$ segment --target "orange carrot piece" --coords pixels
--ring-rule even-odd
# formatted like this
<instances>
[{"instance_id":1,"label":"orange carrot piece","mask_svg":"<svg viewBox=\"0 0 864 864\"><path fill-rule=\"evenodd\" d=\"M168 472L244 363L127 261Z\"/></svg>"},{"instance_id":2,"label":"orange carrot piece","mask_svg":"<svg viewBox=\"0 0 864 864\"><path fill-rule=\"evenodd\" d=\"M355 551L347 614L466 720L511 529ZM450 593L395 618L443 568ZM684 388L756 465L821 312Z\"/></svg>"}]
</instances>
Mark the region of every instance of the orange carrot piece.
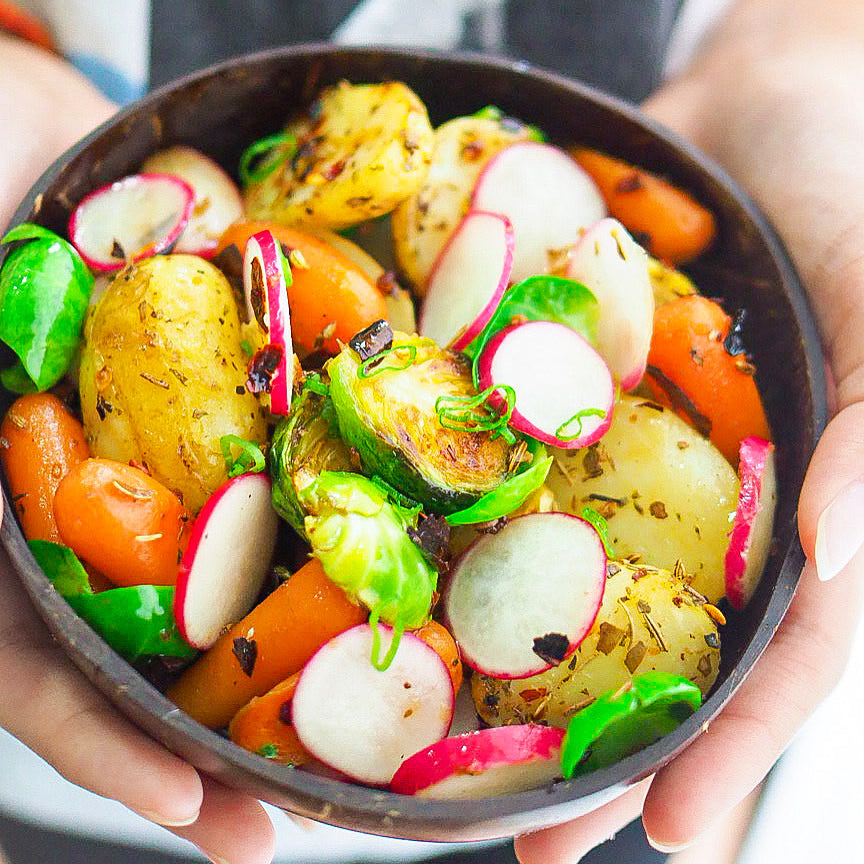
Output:
<instances>
[{"instance_id":1,"label":"orange carrot piece","mask_svg":"<svg viewBox=\"0 0 864 864\"><path fill-rule=\"evenodd\" d=\"M13 502L26 538L62 543L53 510L55 493L60 482L72 468L90 455L81 424L66 408L59 398L48 392L21 396L12 404L0 425L0 458L8 481Z\"/></svg>"},{"instance_id":2,"label":"orange carrot piece","mask_svg":"<svg viewBox=\"0 0 864 864\"><path fill-rule=\"evenodd\" d=\"M647 383L654 397L661 403L672 407L687 421L705 433L733 466L737 466L740 440L751 435L770 439L770 429L753 375L754 369L743 353L734 356L727 351L724 341L729 332L731 319L716 302L697 294L676 299L659 307L655 312L653 337L649 353Z\"/></svg>"},{"instance_id":3,"label":"orange carrot piece","mask_svg":"<svg viewBox=\"0 0 864 864\"><path fill-rule=\"evenodd\" d=\"M351 602L341 588L327 578L319 561L313 558L291 576L238 623L228 631L178 679L166 693L178 706L204 725L214 728L224 727L239 709L255 696L261 696L285 678L299 671L317 649L335 635L368 619L368 612Z\"/></svg>"},{"instance_id":4,"label":"orange carrot piece","mask_svg":"<svg viewBox=\"0 0 864 864\"><path fill-rule=\"evenodd\" d=\"M229 738L240 746L274 761L285 764L302 765L309 761L312 757L300 742L291 720L291 703L300 673L296 672L263 695L252 699L235 714L228 727Z\"/></svg>"},{"instance_id":5,"label":"orange carrot piece","mask_svg":"<svg viewBox=\"0 0 864 864\"><path fill-rule=\"evenodd\" d=\"M618 219L653 256L674 265L691 260L707 248L717 232L713 214L690 195L657 175L600 152L585 148L577 148L572 154L578 163L592 178L599 188L611 215Z\"/></svg>"},{"instance_id":6,"label":"orange carrot piece","mask_svg":"<svg viewBox=\"0 0 864 864\"><path fill-rule=\"evenodd\" d=\"M165 486L145 472L128 464L100 458L90 458L73 467L58 485L54 500L54 513L62 542L116 585L124 586L145 584L171 585L176 583L179 559L186 544L191 515L179 499Z\"/></svg>"},{"instance_id":7,"label":"orange carrot piece","mask_svg":"<svg viewBox=\"0 0 864 864\"><path fill-rule=\"evenodd\" d=\"M248 238L258 231L269 229L284 246L297 251L305 263L292 265L292 283L288 288L292 335L295 344L307 351L322 348L332 354L339 352L339 341L345 343L356 333L377 320L387 318L387 309L383 295L358 265L325 241L282 224L250 221L236 223L226 230L216 251L217 255L228 246L235 245L242 256Z\"/></svg>"},{"instance_id":8,"label":"orange carrot piece","mask_svg":"<svg viewBox=\"0 0 864 864\"><path fill-rule=\"evenodd\" d=\"M431 620L420 628L411 632L425 642L437 652L446 665L453 684L454 692L458 692L463 678L463 669L458 645L448 629L435 620Z\"/></svg>"}]
</instances>

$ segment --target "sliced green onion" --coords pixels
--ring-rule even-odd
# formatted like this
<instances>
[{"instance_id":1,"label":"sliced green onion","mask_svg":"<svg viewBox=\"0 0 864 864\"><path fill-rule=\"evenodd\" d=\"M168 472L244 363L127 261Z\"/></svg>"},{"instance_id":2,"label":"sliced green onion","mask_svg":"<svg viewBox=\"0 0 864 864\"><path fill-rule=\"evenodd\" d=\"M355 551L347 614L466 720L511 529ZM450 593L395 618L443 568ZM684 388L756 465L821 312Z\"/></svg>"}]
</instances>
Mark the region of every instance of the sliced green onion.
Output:
<instances>
[{"instance_id":1,"label":"sliced green onion","mask_svg":"<svg viewBox=\"0 0 864 864\"><path fill-rule=\"evenodd\" d=\"M243 185L259 182L265 178L295 154L297 147L296 139L293 134L284 131L279 133L256 140L245 149L240 158L238 172Z\"/></svg>"},{"instance_id":2,"label":"sliced green onion","mask_svg":"<svg viewBox=\"0 0 864 864\"><path fill-rule=\"evenodd\" d=\"M454 396L446 395L438 397L435 404L435 409L442 427L458 431L487 431L492 433L493 438L499 435L511 444L516 442L515 435L507 428L515 406L516 396L515 391L510 385L492 385L474 396ZM486 403L492 392L503 391L502 397L505 402L505 409L502 413Z\"/></svg>"},{"instance_id":3,"label":"sliced green onion","mask_svg":"<svg viewBox=\"0 0 864 864\"><path fill-rule=\"evenodd\" d=\"M403 371L415 363L418 349L413 345L398 345L380 352L366 359L358 368L358 377L363 379L372 377L385 371ZM401 365L390 365L383 362L388 355L395 355L396 362L401 362ZM408 356L400 361L399 352L404 352Z\"/></svg>"},{"instance_id":4,"label":"sliced green onion","mask_svg":"<svg viewBox=\"0 0 864 864\"><path fill-rule=\"evenodd\" d=\"M555 437L563 441L569 441L579 438L582 434L582 420L587 417L594 416L602 418L606 418L606 410L598 408L587 408L579 411L559 426L556 430ZM577 430L571 434L565 431L572 423L577 423Z\"/></svg>"},{"instance_id":5,"label":"sliced green onion","mask_svg":"<svg viewBox=\"0 0 864 864\"><path fill-rule=\"evenodd\" d=\"M329 385L323 379L319 373L315 372L310 372L305 375L303 382L303 391L309 390L321 396L329 396Z\"/></svg>"},{"instance_id":6,"label":"sliced green onion","mask_svg":"<svg viewBox=\"0 0 864 864\"><path fill-rule=\"evenodd\" d=\"M232 434L220 436L220 446L228 471L228 477L232 478L245 473L259 473L265 470L266 462L263 452L257 444ZM239 450L238 455L234 455L235 449Z\"/></svg>"},{"instance_id":7,"label":"sliced green onion","mask_svg":"<svg viewBox=\"0 0 864 864\"><path fill-rule=\"evenodd\" d=\"M398 649L404 631L404 627L395 622L392 629L392 640L389 648L384 658L380 660L381 641L379 627L379 614L377 610L371 610L369 624L373 632L373 641L370 660L371 664L379 671L386 671L392 663Z\"/></svg>"},{"instance_id":8,"label":"sliced green onion","mask_svg":"<svg viewBox=\"0 0 864 864\"><path fill-rule=\"evenodd\" d=\"M596 510L588 506L584 506L581 512L581 516L593 526L602 540L604 548L607 558L612 558L614 554L609 538L609 529L607 520Z\"/></svg>"}]
</instances>

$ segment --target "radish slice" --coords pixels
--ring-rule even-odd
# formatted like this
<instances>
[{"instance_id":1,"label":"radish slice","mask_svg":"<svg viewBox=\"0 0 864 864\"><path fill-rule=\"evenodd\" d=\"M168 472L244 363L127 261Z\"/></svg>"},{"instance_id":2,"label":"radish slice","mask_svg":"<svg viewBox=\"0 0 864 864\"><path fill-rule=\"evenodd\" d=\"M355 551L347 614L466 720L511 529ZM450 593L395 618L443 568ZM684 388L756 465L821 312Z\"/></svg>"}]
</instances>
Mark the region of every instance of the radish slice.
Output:
<instances>
[{"instance_id":1,"label":"radish slice","mask_svg":"<svg viewBox=\"0 0 864 864\"><path fill-rule=\"evenodd\" d=\"M612 218L604 218L590 228L569 253L566 275L586 286L598 299L600 310L596 346L623 390L630 390L638 384L644 374L653 331L654 295L649 273L647 253L633 239L620 222Z\"/></svg>"},{"instance_id":2,"label":"radish slice","mask_svg":"<svg viewBox=\"0 0 864 864\"><path fill-rule=\"evenodd\" d=\"M210 257L214 252L221 236L229 225L243 217L244 209L241 194L236 184L220 165L197 149L186 146L175 146L156 152L147 158L142 165L142 172L169 174L180 178L193 189L194 199L193 208L188 223L177 240L175 251Z\"/></svg>"},{"instance_id":3,"label":"radish slice","mask_svg":"<svg viewBox=\"0 0 864 864\"><path fill-rule=\"evenodd\" d=\"M193 209L194 193L189 185L178 177L166 174L135 174L100 188L85 197L71 214L68 229L70 240L90 268L101 271L119 270L129 261L136 261L171 249L187 224Z\"/></svg>"},{"instance_id":4,"label":"radish slice","mask_svg":"<svg viewBox=\"0 0 864 864\"><path fill-rule=\"evenodd\" d=\"M224 630L238 621L250 610L260 591L274 552L279 519L271 505L271 482L266 474L244 474L228 480L208 499L194 523L189 543L180 564L175 595L175 616L181 635L193 647L203 650L209 648Z\"/></svg>"},{"instance_id":5,"label":"radish slice","mask_svg":"<svg viewBox=\"0 0 864 864\"><path fill-rule=\"evenodd\" d=\"M420 334L429 337L442 346L449 346L458 351L467 346L479 333L492 316L507 286L513 262L514 235L512 226L504 216L473 210L466 215L438 257L429 280L420 319Z\"/></svg>"},{"instance_id":6,"label":"radish slice","mask_svg":"<svg viewBox=\"0 0 864 864\"><path fill-rule=\"evenodd\" d=\"M372 626L365 624L347 630L325 643L308 662L301 673L292 703L292 722L303 746L324 763L358 781L376 785L385 785L405 758L446 735L452 719L454 699L453 686L445 663L431 647L409 632L404 633L392 662L386 670L380 671L371 664L374 635ZM382 657L391 643L392 630L379 623Z\"/></svg>"},{"instance_id":7,"label":"radish slice","mask_svg":"<svg viewBox=\"0 0 864 864\"><path fill-rule=\"evenodd\" d=\"M564 729L530 724L489 728L443 739L405 760L396 772L391 782L391 791L402 794L436 798L469 799L494 796L527 790L548 784L561 776L560 753Z\"/></svg>"},{"instance_id":8,"label":"radish slice","mask_svg":"<svg viewBox=\"0 0 864 864\"><path fill-rule=\"evenodd\" d=\"M511 279L514 283L549 270L549 255L574 243L582 230L595 223L607 213L600 191L586 172L562 150L548 144L526 141L514 144L502 150L491 159L479 177L473 193L471 208L505 215L512 224L516 236Z\"/></svg>"},{"instance_id":9,"label":"radish slice","mask_svg":"<svg viewBox=\"0 0 864 864\"><path fill-rule=\"evenodd\" d=\"M293 348L287 290L286 268L288 264L277 239L270 230L265 229L251 236L246 243L243 266L243 282L249 320L257 322L260 332L266 337L267 345L253 359L250 368L255 368L256 358L264 358L267 362L266 368L258 372L266 379L260 387L270 394L270 411L275 414L287 414L290 408L294 376Z\"/></svg>"},{"instance_id":10,"label":"radish slice","mask_svg":"<svg viewBox=\"0 0 864 864\"><path fill-rule=\"evenodd\" d=\"M762 575L771 545L776 497L776 476L773 444L759 437L751 436L741 441L739 466L740 486L738 503L725 559L725 577L726 593L731 606L742 609L750 600Z\"/></svg>"},{"instance_id":11,"label":"radish slice","mask_svg":"<svg viewBox=\"0 0 864 864\"><path fill-rule=\"evenodd\" d=\"M465 664L495 678L519 678L534 675L559 663L575 650L590 629L601 605L605 583L606 554L600 536L589 522L562 512L533 513L510 520L498 533L483 535L464 552L452 572L445 603L451 631L461 649Z\"/></svg>"},{"instance_id":12,"label":"radish slice","mask_svg":"<svg viewBox=\"0 0 864 864\"><path fill-rule=\"evenodd\" d=\"M515 392L515 406L509 423L512 427L546 443L563 448L582 448L599 439L611 425L615 391L612 376L604 360L583 336L571 328L557 322L533 321L508 327L494 335L484 348L478 362L480 388L510 386Z\"/></svg>"}]
</instances>

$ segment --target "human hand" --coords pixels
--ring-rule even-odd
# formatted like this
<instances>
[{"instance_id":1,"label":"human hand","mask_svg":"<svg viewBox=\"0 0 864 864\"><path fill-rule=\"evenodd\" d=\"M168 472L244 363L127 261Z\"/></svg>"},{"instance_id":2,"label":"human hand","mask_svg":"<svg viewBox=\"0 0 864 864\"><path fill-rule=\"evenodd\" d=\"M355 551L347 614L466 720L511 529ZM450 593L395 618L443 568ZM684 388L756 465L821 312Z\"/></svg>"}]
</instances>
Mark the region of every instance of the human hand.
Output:
<instances>
[{"instance_id":1,"label":"human hand","mask_svg":"<svg viewBox=\"0 0 864 864\"><path fill-rule=\"evenodd\" d=\"M817 44L810 51L799 48L744 66L728 62L706 66L661 92L645 106L649 113L709 151L756 198L783 238L805 283L824 343L832 391L832 418L811 461L799 503L799 531L808 562L786 618L750 676L705 733L669 765L610 804L581 819L516 840L516 852L523 864L574 862L640 813L650 842L665 852L688 845L716 824L761 781L801 725L835 685L845 665L859 618L864 584L864 438L864 304L864 174L859 154L864 128L864 111L856 94L862 60L859 48L839 52L831 43Z\"/></svg>"},{"instance_id":2,"label":"human hand","mask_svg":"<svg viewBox=\"0 0 864 864\"><path fill-rule=\"evenodd\" d=\"M265 811L254 798L229 791L179 759L132 726L98 693L52 640L22 588L4 551L0 551L0 724L55 767L66 779L98 794L111 798L195 844L211 858L238 864L265 864L273 858L274 830ZM114 106L63 60L35 47L0 33L0 206L0 228L5 226L29 187L53 159L114 112Z\"/></svg>"}]
</instances>

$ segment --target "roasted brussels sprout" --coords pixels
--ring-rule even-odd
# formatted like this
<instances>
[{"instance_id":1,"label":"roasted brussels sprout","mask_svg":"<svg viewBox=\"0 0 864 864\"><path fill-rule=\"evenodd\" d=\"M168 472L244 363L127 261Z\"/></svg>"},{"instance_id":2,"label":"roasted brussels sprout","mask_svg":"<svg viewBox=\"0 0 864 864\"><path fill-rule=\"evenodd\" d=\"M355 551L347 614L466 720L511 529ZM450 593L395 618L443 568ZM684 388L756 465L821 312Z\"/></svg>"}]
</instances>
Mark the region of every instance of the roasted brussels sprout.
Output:
<instances>
[{"instance_id":1,"label":"roasted brussels sprout","mask_svg":"<svg viewBox=\"0 0 864 864\"><path fill-rule=\"evenodd\" d=\"M274 432L267 456L268 467L272 480L272 497L274 509L301 535L305 537L304 519L307 514L298 499L298 491L315 480L322 471L352 471L349 451L339 436L335 417L327 396L307 389L295 397L290 415L281 419ZM332 413L328 420L328 410Z\"/></svg>"},{"instance_id":2,"label":"roasted brussels sprout","mask_svg":"<svg viewBox=\"0 0 864 864\"><path fill-rule=\"evenodd\" d=\"M392 625L397 630L418 628L424 624L429 616L438 574L427 562L419 548L409 537L403 513L389 502L385 493L370 480L356 473L323 471L316 479L300 490L299 501L308 512L304 526L314 555L319 558L327 576L369 609L373 617Z\"/></svg>"},{"instance_id":3,"label":"roasted brussels sprout","mask_svg":"<svg viewBox=\"0 0 864 864\"><path fill-rule=\"evenodd\" d=\"M330 391L343 440L358 452L365 473L378 476L428 509L447 514L467 507L485 493L497 487L508 476L509 446L503 438L471 427L471 421L443 422L439 406L467 404L475 395L468 362L462 355L438 347L431 339L395 333L391 349L364 360L348 345L327 366L331 381Z\"/></svg>"}]
</instances>

